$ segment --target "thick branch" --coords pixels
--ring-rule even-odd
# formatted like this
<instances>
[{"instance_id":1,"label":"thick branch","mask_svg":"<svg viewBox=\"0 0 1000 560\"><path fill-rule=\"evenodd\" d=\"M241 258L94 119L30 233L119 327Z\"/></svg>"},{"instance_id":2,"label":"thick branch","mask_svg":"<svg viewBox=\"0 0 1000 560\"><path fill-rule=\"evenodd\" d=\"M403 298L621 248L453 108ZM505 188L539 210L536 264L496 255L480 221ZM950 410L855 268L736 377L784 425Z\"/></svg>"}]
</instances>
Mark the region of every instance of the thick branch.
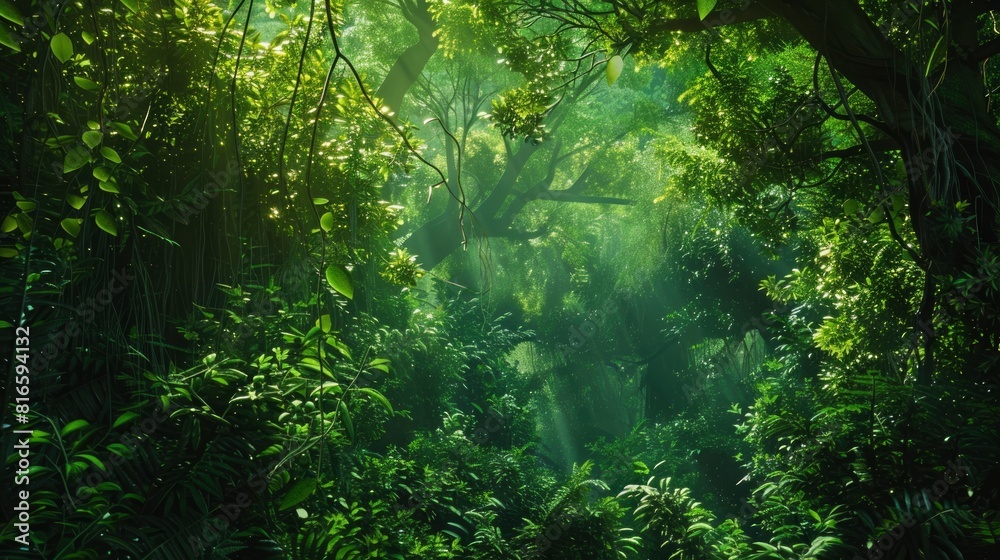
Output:
<instances>
[{"instance_id":1,"label":"thick branch","mask_svg":"<svg viewBox=\"0 0 1000 560\"><path fill-rule=\"evenodd\" d=\"M982 45L974 52L972 54L970 58L973 62L980 62L998 54L1000 54L1000 36Z\"/></svg>"},{"instance_id":2,"label":"thick branch","mask_svg":"<svg viewBox=\"0 0 1000 560\"><path fill-rule=\"evenodd\" d=\"M419 0L412 5L406 7L406 17L417 28L419 35L418 41L409 47L401 54L392 67L376 93L376 97L382 100L382 104L395 112L399 110L405 95L415 82L438 47L438 40L434 33L436 26L427 9L427 4L425 0Z\"/></svg>"},{"instance_id":3,"label":"thick branch","mask_svg":"<svg viewBox=\"0 0 1000 560\"><path fill-rule=\"evenodd\" d=\"M695 18L672 19L651 24L645 31L646 34L657 34L665 32L696 32L710 30L720 26L742 23L775 17L777 14L765 6L759 3L754 3L741 10L715 10L703 21Z\"/></svg>"},{"instance_id":4,"label":"thick branch","mask_svg":"<svg viewBox=\"0 0 1000 560\"><path fill-rule=\"evenodd\" d=\"M622 198L598 196L584 195L571 192L568 190L544 190L538 195L537 199L542 200L550 200L562 202L569 202L599 204L630 205L634 205L634 201Z\"/></svg>"},{"instance_id":5,"label":"thick branch","mask_svg":"<svg viewBox=\"0 0 1000 560\"><path fill-rule=\"evenodd\" d=\"M866 149L864 145L860 144L851 147L823 152L819 157L824 160L838 158L846 158L861 155ZM899 150L902 148L894 139L888 138L874 140L869 142L872 150L879 153L888 151Z\"/></svg>"},{"instance_id":6,"label":"thick branch","mask_svg":"<svg viewBox=\"0 0 1000 560\"><path fill-rule=\"evenodd\" d=\"M548 234L548 228L544 226L535 231L528 231L511 229L507 229L496 231L488 231L487 233L490 237L505 238L524 241L538 238Z\"/></svg>"}]
</instances>

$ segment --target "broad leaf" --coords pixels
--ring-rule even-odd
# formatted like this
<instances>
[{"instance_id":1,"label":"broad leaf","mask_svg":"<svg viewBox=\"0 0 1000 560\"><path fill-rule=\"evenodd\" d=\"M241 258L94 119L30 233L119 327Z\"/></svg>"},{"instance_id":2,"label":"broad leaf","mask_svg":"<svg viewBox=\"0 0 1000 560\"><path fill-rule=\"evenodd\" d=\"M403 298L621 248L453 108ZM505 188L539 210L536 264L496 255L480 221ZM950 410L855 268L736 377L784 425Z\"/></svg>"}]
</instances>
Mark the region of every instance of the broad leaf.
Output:
<instances>
[{"instance_id":1,"label":"broad leaf","mask_svg":"<svg viewBox=\"0 0 1000 560\"><path fill-rule=\"evenodd\" d=\"M91 130L83 133L82 138L83 142L90 148L94 148L102 143L103 135L101 132Z\"/></svg>"},{"instance_id":2,"label":"broad leaf","mask_svg":"<svg viewBox=\"0 0 1000 560\"><path fill-rule=\"evenodd\" d=\"M54 55L59 61L64 63L70 59L73 55L74 51L71 39L65 33L58 33L57 35L53 36L50 42L51 49Z\"/></svg>"},{"instance_id":3,"label":"broad leaf","mask_svg":"<svg viewBox=\"0 0 1000 560\"><path fill-rule=\"evenodd\" d=\"M79 76L74 77L74 81L77 85L83 89L90 91L96 91L100 89L100 86L95 82L87 78Z\"/></svg>"},{"instance_id":4,"label":"broad leaf","mask_svg":"<svg viewBox=\"0 0 1000 560\"><path fill-rule=\"evenodd\" d=\"M70 235L75 238L77 237L81 229L82 219L78 218L65 218L60 222L61 228L65 231Z\"/></svg>"},{"instance_id":5,"label":"broad leaf","mask_svg":"<svg viewBox=\"0 0 1000 560\"><path fill-rule=\"evenodd\" d=\"M20 26L24 25L24 19L19 10L8 0L0 0L0 17L5 19Z\"/></svg>"},{"instance_id":6,"label":"broad leaf","mask_svg":"<svg viewBox=\"0 0 1000 560\"><path fill-rule=\"evenodd\" d=\"M90 153L82 147L76 146L68 151L64 159L63 168L63 173L69 173L77 170L90 163L91 159Z\"/></svg>"},{"instance_id":7,"label":"broad leaf","mask_svg":"<svg viewBox=\"0 0 1000 560\"><path fill-rule=\"evenodd\" d=\"M697 5L700 19L704 20L715 7L717 3L717 0L698 0Z\"/></svg>"},{"instance_id":8,"label":"broad leaf","mask_svg":"<svg viewBox=\"0 0 1000 560\"><path fill-rule=\"evenodd\" d=\"M623 67L623 61L622 57L618 55L614 55L608 62L606 68L606 76L608 85L612 85L616 82L622 71Z\"/></svg>"},{"instance_id":9,"label":"broad leaf","mask_svg":"<svg viewBox=\"0 0 1000 560\"><path fill-rule=\"evenodd\" d=\"M317 486L317 479L309 479L300 481L294 485L285 496L278 510L281 511L291 508L305 500L314 492Z\"/></svg>"},{"instance_id":10,"label":"broad leaf","mask_svg":"<svg viewBox=\"0 0 1000 560\"><path fill-rule=\"evenodd\" d=\"M104 231L114 236L118 234L116 225L113 216L103 209L98 211L94 218L97 226Z\"/></svg>"},{"instance_id":11,"label":"broad leaf","mask_svg":"<svg viewBox=\"0 0 1000 560\"><path fill-rule=\"evenodd\" d=\"M336 265L332 265L327 268L325 273L327 281L333 289L344 296L349 299L353 299L353 284L349 275L344 269Z\"/></svg>"},{"instance_id":12,"label":"broad leaf","mask_svg":"<svg viewBox=\"0 0 1000 560\"><path fill-rule=\"evenodd\" d=\"M334 217L331 212L327 212L321 216L320 221L320 226L324 232L328 232L332 230L334 225Z\"/></svg>"}]
</instances>

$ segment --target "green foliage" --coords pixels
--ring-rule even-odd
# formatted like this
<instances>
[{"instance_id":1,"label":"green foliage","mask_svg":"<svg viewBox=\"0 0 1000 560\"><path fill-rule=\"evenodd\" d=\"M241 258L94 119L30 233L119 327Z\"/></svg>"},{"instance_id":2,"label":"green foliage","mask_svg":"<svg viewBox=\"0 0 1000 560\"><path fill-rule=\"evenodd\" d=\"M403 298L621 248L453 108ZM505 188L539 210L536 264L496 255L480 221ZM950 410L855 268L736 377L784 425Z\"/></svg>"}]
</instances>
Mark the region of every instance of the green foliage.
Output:
<instances>
[{"instance_id":1,"label":"green foliage","mask_svg":"<svg viewBox=\"0 0 1000 560\"><path fill-rule=\"evenodd\" d=\"M19 327L31 329L32 352L2 355L7 398L31 371L31 548L11 557L78 558L284 558L833 559L865 554L899 558L983 558L996 556L1000 493L997 385L1000 260L996 253L997 111L992 12L964 5L888 2L781 4L691 0L613 3L483 0L233 4L225 8L204 0L27 4L0 1L0 41L6 50L2 79L4 207L0 228L0 347L20 347ZM0 530L6 544L20 531L9 515Z\"/></svg>"}]
</instances>

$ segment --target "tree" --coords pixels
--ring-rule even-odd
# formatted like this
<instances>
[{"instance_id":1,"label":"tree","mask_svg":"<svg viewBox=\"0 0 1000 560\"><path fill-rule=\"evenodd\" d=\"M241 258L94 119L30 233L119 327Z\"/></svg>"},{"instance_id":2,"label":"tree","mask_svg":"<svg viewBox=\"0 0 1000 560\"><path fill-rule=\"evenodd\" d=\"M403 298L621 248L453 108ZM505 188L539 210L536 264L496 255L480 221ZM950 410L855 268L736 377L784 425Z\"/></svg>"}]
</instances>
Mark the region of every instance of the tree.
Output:
<instances>
[{"instance_id":1,"label":"tree","mask_svg":"<svg viewBox=\"0 0 1000 560\"><path fill-rule=\"evenodd\" d=\"M756 114L724 102L725 116L697 108L699 139L725 159L715 176L728 186L728 200L745 203L781 190L789 174L820 181L828 174L830 161L865 167L872 186L867 208L892 212L892 194L902 193L915 241L909 249L926 276L921 302L915 313L923 348L920 378L927 381L933 369L934 313L942 293L953 289L955 279L995 277L998 230L1000 130L989 92L997 77L990 59L1000 43L988 26L996 3L965 0L932 3L917 11L908 4L815 0L791 3L773 0L718 2L635 2L620 0L601 2L527 0L513 3L469 0L450 5L454 15L472 9L470 19L483 28L501 27L493 34L516 33L562 45L561 56L570 62L599 43L609 54L627 52L648 63L677 61L681 53L704 48L706 65L730 98L741 96L736 68L716 67L711 58L742 52L744 62L769 53L812 53L812 75L801 73L770 85L769 95L781 103L779 112ZM994 311L987 318L959 310L971 332L996 332L997 296L983 294L983 304ZM969 367L992 368L996 345L993 335L973 335L976 358L970 358ZM808 131L829 129L840 122L855 139L854 146L833 146ZM784 170L785 180L775 177L772 158L797 152L806 155ZM785 202L762 222L790 216L795 206ZM542 84L547 66L533 72L529 63L520 68ZM898 242L908 246L905 235L886 222ZM890 167L897 158L902 161L900 171ZM793 193L811 182L800 180ZM748 132L759 139L746 143ZM571 64L565 74L576 73Z\"/></svg>"}]
</instances>

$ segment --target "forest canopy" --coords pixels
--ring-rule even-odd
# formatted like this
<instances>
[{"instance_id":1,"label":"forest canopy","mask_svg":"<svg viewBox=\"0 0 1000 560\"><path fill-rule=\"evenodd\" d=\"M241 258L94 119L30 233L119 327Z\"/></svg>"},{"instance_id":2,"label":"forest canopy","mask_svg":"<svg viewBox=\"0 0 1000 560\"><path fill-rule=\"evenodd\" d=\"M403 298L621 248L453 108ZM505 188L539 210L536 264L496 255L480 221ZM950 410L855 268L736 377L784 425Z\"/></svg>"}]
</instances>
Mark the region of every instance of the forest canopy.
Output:
<instances>
[{"instance_id":1,"label":"forest canopy","mask_svg":"<svg viewBox=\"0 0 1000 560\"><path fill-rule=\"evenodd\" d=\"M967 0L0 0L3 173L0 209L0 322L5 466L0 548L5 558L424 559L528 560L991 558L1000 553L1000 132L997 107L1000 1Z\"/></svg>"}]
</instances>

